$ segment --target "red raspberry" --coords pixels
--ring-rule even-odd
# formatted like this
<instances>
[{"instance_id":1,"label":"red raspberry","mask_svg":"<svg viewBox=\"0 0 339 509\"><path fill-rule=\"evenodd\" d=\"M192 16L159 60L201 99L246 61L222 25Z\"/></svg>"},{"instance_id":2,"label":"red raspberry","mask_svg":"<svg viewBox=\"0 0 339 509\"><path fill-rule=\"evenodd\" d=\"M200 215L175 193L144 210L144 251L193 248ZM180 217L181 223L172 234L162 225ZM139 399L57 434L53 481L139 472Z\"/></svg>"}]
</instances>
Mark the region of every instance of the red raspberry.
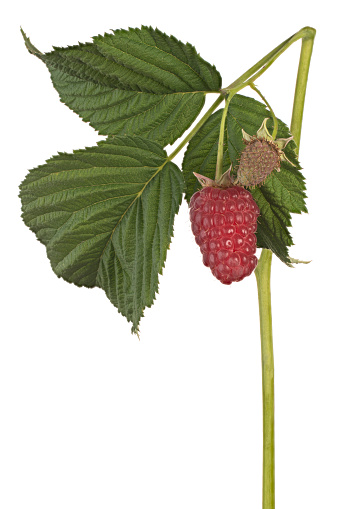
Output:
<instances>
[{"instance_id":1,"label":"red raspberry","mask_svg":"<svg viewBox=\"0 0 339 509\"><path fill-rule=\"evenodd\" d=\"M210 268L214 276L224 284L230 284L234 281L240 281L245 277L250 275L257 265L256 248L256 240L257 218L260 211L250 192L239 186L234 186L228 188L204 187L193 195L190 201L190 219L193 233L203 255L203 263Z\"/></svg>"}]
</instances>

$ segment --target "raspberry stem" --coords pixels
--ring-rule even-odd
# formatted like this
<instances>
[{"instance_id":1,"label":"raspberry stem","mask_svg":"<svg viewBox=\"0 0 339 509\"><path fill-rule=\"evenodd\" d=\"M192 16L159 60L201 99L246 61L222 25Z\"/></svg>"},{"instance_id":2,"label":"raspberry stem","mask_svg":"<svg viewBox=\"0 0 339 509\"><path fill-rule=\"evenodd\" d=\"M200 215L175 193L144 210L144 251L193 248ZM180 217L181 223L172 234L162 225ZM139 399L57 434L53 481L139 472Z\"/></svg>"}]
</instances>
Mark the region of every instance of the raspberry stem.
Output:
<instances>
[{"instance_id":1,"label":"raspberry stem","mask_svg":"<svg viewBox=\"0 0 339 509\"><path fill-rule=\"evenodd\" d=\"M294 140L297 146L297 154L299 151L301 130L304 106L309 69L312 53L315 34L315 30L313 28L313 34L308 37L304 37L302 40L302 44L297 77L294 100L291 123L291 133L294 137Z\"/></svg>"},{"instance_id":2,"label":"raspberry stem","mask_svg":"<svg viewBox=\"0 0 339 509\"><path fill-rule=\"evenodd\" d=\"M302 39L302 50L299 67L296 89L295 101L293 111L291 131L293 135L292 127L296 131L295 140L299 146L301 126L299 131L297 127L301 123L304 103L301 99L305 96L307 77L314 39L316 31L310 27L305 27L279 45L226 88L219 90L220 95L201 119L192 130L167 158L167 161L171 161L192 138L226 97L226 102L221 123L220 130L216 171L216 178L220 178L222 174L224 130L229 102L235 94L247 86L249 86L258 92L272 113L274 124L273 138L275 138L277 126L275 116L272 109L264 98L255 86L253 82L266 71L283 52L297 40ZM306 75L306 80L302 77Z\"/></svg>"},{"instance_id":3,"label":"raspberry stem","mask_svg":"<svg viewBox=\"0 0 339 509\"><path fill-rule=\"evenodd\" d=\"M224 108L220 125L220 131L219 135L218 148L216 168L215 179L216 181L220 179L223 173L223 157L224 149L223 151L224 144L224 140L225 126L229 104L232 98L236 94L232 91L227 97L225 101L225 106Z\"/></svg>"},{"instance_id":4,"label":"raspberry stem","mask_svg":"<svg viewBox=\"0 0 339 509\"><path fill-rule=\"evenodd\" d=\"M251 82L249 85L261 98L266 105L269 110L270 110L274 124L272 135L273 141L276 137L278 128L278 122L276 117L272 108L266 99L260 91L256 86L255 84Z\"/></svg>"},{"instance_id":5,"label":"raspberry stem","mask_svg":"<svg viewBox=\"0 0 339 509\"><path fill-rule=\"evenodd\" d=\"M231 90L236 93L250 84L250 82L253 82L265 72L283 52L285 52L292 44L300 39L304 42L309 41L308 46L312 47L314 38L316 33L315 29L311 27L304 27L295 34L283 42L260 60L236 80L227 87L220 91L226 96ZM307 76L308 70L305 66L305 71Z\"/></svg>"},{"instance_id":6,"label":"raspberry stem","mask_svg":"<svg viewBox=\"0 0 339 509\"><path fill-rule=\"evenodd\" d=\"M270 282L271 273L272 251L263 248L255 273L257 281L260 322L262 366L262 383L263 405L263 509L274 509L275 505L275 457L274 434L274 367L273 344Z\"/></svg>"},{"instance_id":7,"label":"raspberry stem","mask_svg":"<svg viewBox=\"0 0 339 509\"><path fill-rule=\"evenodd\" d=\"M274 413L274 367L272 321L270 285L272 254L271 250L263 249L255 273L257 281L259 306L260 325L262 360L263 419L263 509L275 509L275 478ZM285 49L297 39L302 38L302 44L295 92L290 131L293 136L297 146L297 154L299 151L301 130L306 89L308 74L314 39L316 31L312 28L306 27L285 42ZM272 55L269 66L283 51L284 43L268 55ZM247 72L252 75L255 70L255 66ZM264 65L265 62L261 61L257 65Z\"/></svg>"}]
</instances>

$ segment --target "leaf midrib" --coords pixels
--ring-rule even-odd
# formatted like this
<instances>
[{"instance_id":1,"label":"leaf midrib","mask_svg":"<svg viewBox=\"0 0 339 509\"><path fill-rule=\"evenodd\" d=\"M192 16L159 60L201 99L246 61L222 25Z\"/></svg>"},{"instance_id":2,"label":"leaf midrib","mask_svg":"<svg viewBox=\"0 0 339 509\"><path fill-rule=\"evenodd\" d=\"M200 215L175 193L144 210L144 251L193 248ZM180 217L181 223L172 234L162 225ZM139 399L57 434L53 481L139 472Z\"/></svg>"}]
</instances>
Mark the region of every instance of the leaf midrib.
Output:
<instances>
[{"instance_id":1,"label":"leaf midrib","mask_svg":"<svg viewBox=\"0 0 339 509\"><path fill-rule=\"evenodd\" d=\"M200 94L213 94L220 93L219 90L203 90L181 91L176 92L172 91L166 92L147 92L139 90L128 89L116 87L111 87L107 85L100 83L89 78L85 78L73 75L68 72L64 69L50 63L54 68L54 69L64 73L71 77L75 77L80 81L84 83L90 82L97 86L107 88L107 91L102 92L92 95L103 95L111 91L118 90L118 91L132 94L129 99L134 95L139 94L154 96L159 96L193 94L191 95ZM69 94L65 93L65 95L76 97L82 97L82 94ZM65 80L65 82L73 84L75 82ZM110 77L110 75L105 74L105 77ZM84 63L79 59L78 59L80 63ZM95 70L97 68L91 67ZM127 99L122 100L126 101Z\"/></svg>"},{"instance_id":2,"label":"leaf midrib","mask_svg":"<svg viewBox=\"0 0 339 509\"><path fill-rule=\"evenodd\" d=\"M97 274L98 274L106 248L111 241L113 235L116 229L132 206L136 201L142 194L144 191L146 187L153 179L164 167L171 160L168 158L166 158L165 162L161 165L150 179L145 183L143 187L137 194L135 198L130 204L123 214L122 215L119 220L116 224L107 242L104 247L99 259ZM96 284L97 282L97 276L96 278Z\"/></svg>"},{"instance_id":3,"label":"leaf midrib","mask_svg":"<svg viewBox=\"0 0 339 509\"><path fill-rule=\"evenodd\" d=\"M108 44L102 37L101 42L107 46L112 48L113 47L124 54L131 56L139 61L151 66L162 71L170 74L179 79L188 86L190 86L190 83L187 83L183 78L176 75L172 72L162 68L158 66L140 58L111 44ZM193 72L199 79L201 81L206 85L205 80L199 75L197 71L188 64L179 59L177 56L172 53L168 53L157 46L150 45L142 41L137 43L150 48L154 48L168 56L174 57L177 60L182 64L183 64L193 71ZM123 65L123 67L130 69L128 66ZM139 73L143 75L143 73ZM164 83L159 83L162 84Z\"/></svg>"}]
</instances>

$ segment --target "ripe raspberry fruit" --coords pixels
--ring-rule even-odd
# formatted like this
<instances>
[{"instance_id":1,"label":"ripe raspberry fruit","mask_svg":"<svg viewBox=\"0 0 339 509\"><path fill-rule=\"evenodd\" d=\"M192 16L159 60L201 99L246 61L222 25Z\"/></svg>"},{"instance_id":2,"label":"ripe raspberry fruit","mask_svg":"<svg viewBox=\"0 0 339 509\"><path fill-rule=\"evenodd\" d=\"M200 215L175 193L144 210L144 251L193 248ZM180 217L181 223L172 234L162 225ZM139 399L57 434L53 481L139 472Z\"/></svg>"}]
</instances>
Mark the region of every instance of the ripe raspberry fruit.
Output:
<instances>
[{"instance_id":1,"label":"ripe raspberry fruit","mask_svg":"<svg viewBox=\"0 0 339 509\"><path fill-rule=\"evenodd\" d=\"M240 281L254 270L258 261L255 255L256 249L256 240L257 218L260 211L250 192L239 186L224 188L213 187L207 186L195 193L190 200L190 216L192 231L203 255L203 263L210 268L214 276L224 284L228 285L235 281Z\"/></svg>"}]
</instances>

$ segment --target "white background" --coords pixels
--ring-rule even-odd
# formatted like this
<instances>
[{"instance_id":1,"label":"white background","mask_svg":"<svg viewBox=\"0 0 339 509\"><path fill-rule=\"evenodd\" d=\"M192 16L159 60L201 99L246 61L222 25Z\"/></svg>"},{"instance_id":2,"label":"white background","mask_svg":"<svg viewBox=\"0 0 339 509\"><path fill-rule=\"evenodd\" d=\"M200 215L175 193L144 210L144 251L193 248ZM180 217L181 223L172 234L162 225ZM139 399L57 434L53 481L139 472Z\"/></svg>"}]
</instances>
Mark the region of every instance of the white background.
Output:
<instances>
[{"instance_id":1,"label":"white background","mask_svg":"<svg viewBox=\"0 0 339 509\"><path fill-rule=\"evenodd\" d=\"M43 247L21 221L18 186L28 171L56 153L94 145L100 137L59 101L44 65L28 53L19 32L20 24L41 51L91 40L91 36L113 29L151 25L194 45L205 59L217 66L225 87L273 48L307 24L317 29L306 100L300 158L308 184L308 215L294 216L292 256L313 261L290 270L277 259L273 261L272 286L276 380L276 508L281 509L339 509L338 425L339 358L338 327L338 175L337 84L338 46L336 36L334 2L209 2L204 6L192 1L97 2L62 0L53 3L33 1L7 3L2 12L1 80L1 225L2 232L1 267L2 302L0 369L0 506L4 509L140 509L205 509L210 508L257 509L261 508L261 359L255 275L228 288L220 284L201 263L201 256L190 231L187 204L183 203L175 223L175 235L169 251L156 302L141 321L141 340L130 334L130 326L109 302L102 290L78 289L53 275ZM300 48L300 41L288 50L257 83L279 117L289 124ZM175 160L180 166L183 153Z\"/></svg>"}]
</instances>

